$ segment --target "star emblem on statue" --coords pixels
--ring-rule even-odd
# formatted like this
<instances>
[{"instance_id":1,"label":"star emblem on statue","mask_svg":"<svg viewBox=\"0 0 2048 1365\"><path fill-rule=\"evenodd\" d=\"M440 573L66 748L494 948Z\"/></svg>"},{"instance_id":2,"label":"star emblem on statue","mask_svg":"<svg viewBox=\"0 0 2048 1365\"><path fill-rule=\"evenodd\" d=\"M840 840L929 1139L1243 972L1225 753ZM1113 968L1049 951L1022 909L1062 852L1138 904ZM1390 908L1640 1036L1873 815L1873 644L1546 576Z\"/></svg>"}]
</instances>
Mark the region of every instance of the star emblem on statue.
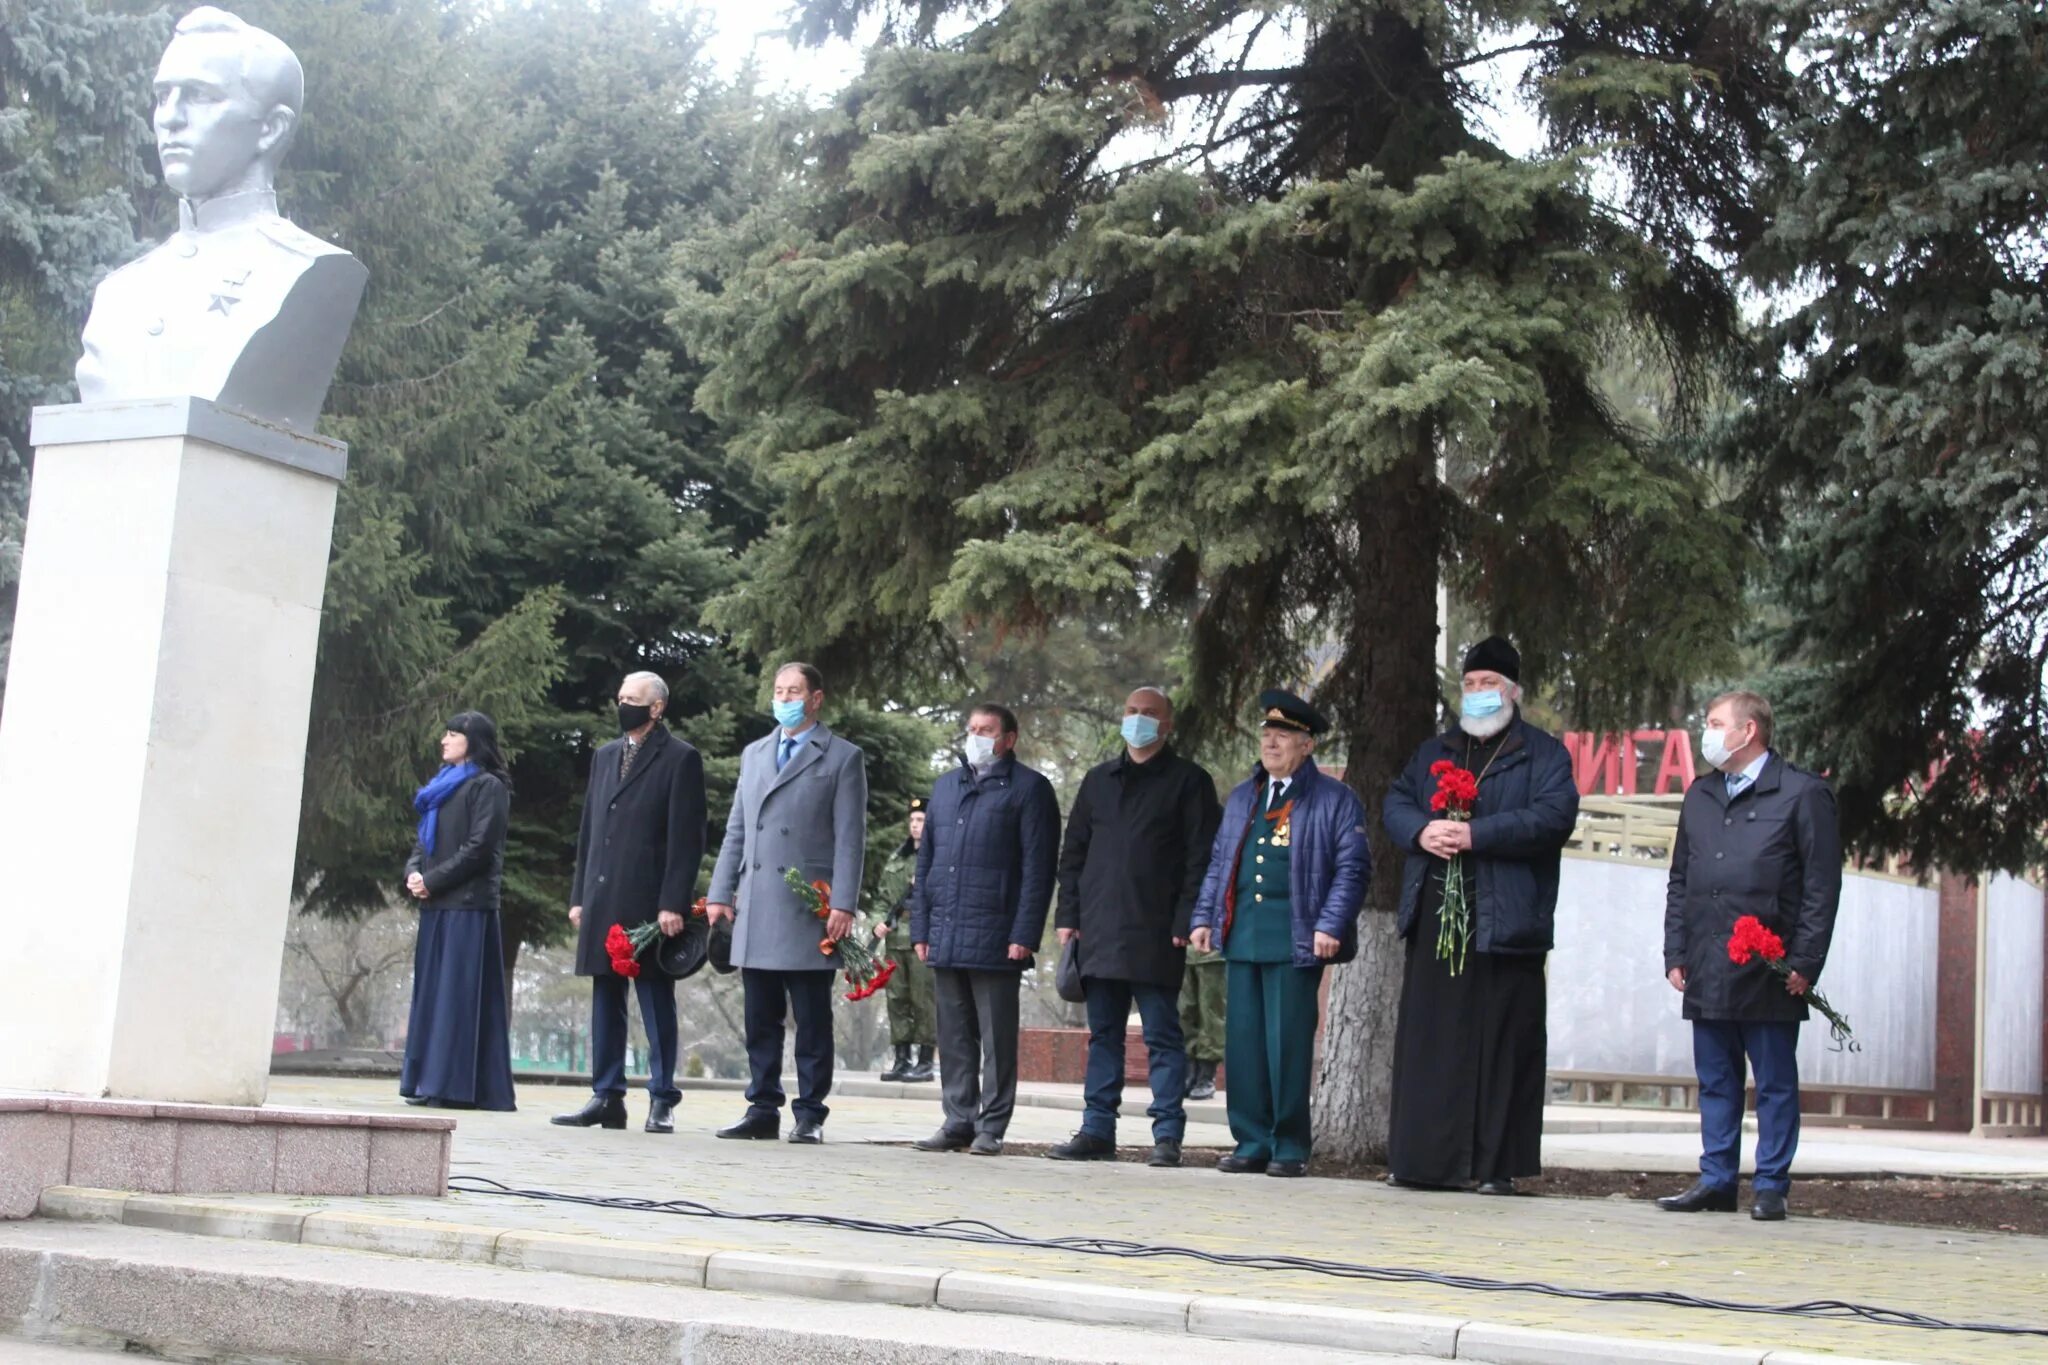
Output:
<instances>
[{"instance_id":1,"label":"star emblem on statue","mask_svg":"<svg viewBox=\"0 0 2048 1365\"><path fill-rule=\"evenodd\" d=\"M207 312L212 313L218 313L224 316L228 316L233 305L239 302L238 296L217 293L211 293L211 300Z\"/></svg>"}]
</instances>

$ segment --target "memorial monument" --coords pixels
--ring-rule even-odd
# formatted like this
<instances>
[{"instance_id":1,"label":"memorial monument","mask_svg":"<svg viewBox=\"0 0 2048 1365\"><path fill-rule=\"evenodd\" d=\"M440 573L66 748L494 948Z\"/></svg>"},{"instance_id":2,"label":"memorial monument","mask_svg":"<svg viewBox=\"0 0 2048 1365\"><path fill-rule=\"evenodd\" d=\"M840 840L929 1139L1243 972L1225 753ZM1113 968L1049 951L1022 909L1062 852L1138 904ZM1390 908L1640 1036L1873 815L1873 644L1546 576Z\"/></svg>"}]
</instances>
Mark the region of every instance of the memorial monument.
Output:
<instances>
[{"instance_id":1,"label":"memorial monument","mask_svg":"<svg viewBox=\"0 0 2048 1365\"><path fill-rule=\"evenodd\" d=\"M98 286L76 371L83 402L34 413L35 462L0 746L0 1091L255 1106L264 1100L293 869L318 629L337 491L346 469L346 448L313 432L367 277L359 261L278 216L274 178L300 118L305 80L295 54L277 37L209 6L181 20L156 72L154 125L166 183L182 196L178 232Z\"/></svg>"}]
</instances>

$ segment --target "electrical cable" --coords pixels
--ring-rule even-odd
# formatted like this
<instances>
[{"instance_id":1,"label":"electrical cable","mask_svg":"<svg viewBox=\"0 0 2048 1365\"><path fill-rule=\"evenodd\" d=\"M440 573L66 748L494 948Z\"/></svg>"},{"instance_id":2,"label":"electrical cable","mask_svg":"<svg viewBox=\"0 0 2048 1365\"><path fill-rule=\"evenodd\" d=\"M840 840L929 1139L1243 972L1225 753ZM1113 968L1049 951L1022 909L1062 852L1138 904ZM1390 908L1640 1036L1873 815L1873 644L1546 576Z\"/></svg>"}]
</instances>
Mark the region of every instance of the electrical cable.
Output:
<instances>
[{"instance_id":1,"label":"electrical cable","mask_svg":"<svg viewBox=\"0 0 2048 1365\"><path fill-rule=\"evenodd\" d=\"M1346 1279L1419 1284L1483 1292L1526 1293L1586 1301L1632 1303L1738 1313L1866 1322L1878 1325L2011 1336L2048 1337L2048 1327L1997 1323L1956 1322L1912 1311L1827 1298L1792 1304L1767 1304L1709 1298L1667 1290L1589 1289L1529 1280L1508 1280L1399 1267L1374 1266L1283 1254L1228 1253L1083 1235L1041 1238L1015 1234L980 1219L950 1219L923 1225L816 1213L740 1213L685 1199L657 1200L628 1196L586 1195L518 1188L481 1176L452 1175L448 1187L455 1192L571 1204L617 1211L654 1213L745 1222L825 1228L882 1235L1067 1252L1124 1259L1185 1259L1236 1269L1305 1272Z\"/></svg>"}]
</instances>

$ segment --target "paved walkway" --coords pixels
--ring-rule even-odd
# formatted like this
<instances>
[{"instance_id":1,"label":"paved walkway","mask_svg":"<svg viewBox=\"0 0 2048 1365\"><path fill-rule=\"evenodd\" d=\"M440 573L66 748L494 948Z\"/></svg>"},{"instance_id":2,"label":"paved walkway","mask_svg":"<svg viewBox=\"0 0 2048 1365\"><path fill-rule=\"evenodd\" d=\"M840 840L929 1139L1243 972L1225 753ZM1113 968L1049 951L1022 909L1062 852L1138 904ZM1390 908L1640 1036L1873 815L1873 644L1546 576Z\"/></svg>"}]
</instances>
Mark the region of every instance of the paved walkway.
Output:
<instances>
[{"instance_id":1,"label":"paved walkway","mask_svg":"<svg viewBox=\"0 0 2048 1365\"><path fill-rule=\"evenodd\" d=\"M1843 1298L1960 1320L2048 1325L2048 1239L1816 1221L1759 1226L1744 1216L1675 1217L1638 1202L1541 1199L1493 1200L1333 1180L1284 1181L1122 1164L1065 1165L1031 1157L977 1158L875 1146L928 1132L934 1112L925 1100L849 1099L835 1104L824 1147L716 1141L709 1130L739 1114L734 1097L686 1095L674 1137L647 1136L637 1126L622 1133L551 1128L545 1117L580 1100L576 1090L526 1087L520 1114L459 1114L452 1173L568 1193L702 1201L724 1211L822 1213L898 1222L980 1219L1037 1239L1083 1234L1231 1253L1283 1254L1591 1289L1650 1290L1767 1303ZM806 1253L839 1260L945 1267L1462 1316L1518 1325L1905 1360L2004 1361L2048 1358L2048 1341L1558 1298L1208 1265L1182 1258L1115 1260L1060 1250L1000 1248L837 1229L620 1211L465 1194L444 1199L310 1199L285 1202L491 1226L546 1229L729 1249ZM272 1103L376 1110L402 1107L383 1082L278 1080ZM1060 1137L1072 1118L1061 1111L1021 1109L1011 1136L1026 1141ZM1191 1130L1191 1140L1221 1141L1217 1132Z\"/></svg>"}]
</instances>

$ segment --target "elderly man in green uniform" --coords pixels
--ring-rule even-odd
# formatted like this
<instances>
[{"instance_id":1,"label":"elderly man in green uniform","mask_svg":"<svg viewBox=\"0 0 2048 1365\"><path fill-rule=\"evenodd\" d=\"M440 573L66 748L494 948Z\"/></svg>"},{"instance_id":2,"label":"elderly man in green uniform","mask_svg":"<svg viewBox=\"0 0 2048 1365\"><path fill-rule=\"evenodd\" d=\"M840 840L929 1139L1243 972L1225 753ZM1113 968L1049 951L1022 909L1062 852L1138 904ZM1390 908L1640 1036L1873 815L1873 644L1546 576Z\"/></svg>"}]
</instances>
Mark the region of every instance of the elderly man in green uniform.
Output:
<instances>
[{"instance_id":1,"label":"elderly man in green uniform","mask_svg":"<svg viewBox=\"0 0 2048 1365\"><path fill-rule=\"evenodd\" d=\"M1216 835L1206 878L1191 921L1190 947L1220 952L1227 965L1230 1011L1226 1026L1227 1111L1236 1149L1217 1162L1223 1173L1297 1177L1306 1174L1311 1144L1310 1090L1323 968L1356 956L1357 920L1371 872L1364 806L1348 786L1320 773L1310 754L1327 723L1315 708L1291 692L1275 689L1261 694L1261 763L1230 794Z\"/></svg>"},{"instance_id":2,"label":"elderly man in green uniform","mask_svg":"<svg viewBox=\"0 0 2048 1365\"><path fill-rule=\"evenodd\" d=\"M931 969L918 959L911 940L910 899L917 857L927 818L924 797L911 799L907 839L890 858L876 887L873 904L881 910L874 934L883 939L896 969L886 988L886 1002L894 1055L891 1067L879 1076L882 1081L930 1082L934 1079L933 1056L937 1036L934 980Z\"/></svg>"}]
</instances>

